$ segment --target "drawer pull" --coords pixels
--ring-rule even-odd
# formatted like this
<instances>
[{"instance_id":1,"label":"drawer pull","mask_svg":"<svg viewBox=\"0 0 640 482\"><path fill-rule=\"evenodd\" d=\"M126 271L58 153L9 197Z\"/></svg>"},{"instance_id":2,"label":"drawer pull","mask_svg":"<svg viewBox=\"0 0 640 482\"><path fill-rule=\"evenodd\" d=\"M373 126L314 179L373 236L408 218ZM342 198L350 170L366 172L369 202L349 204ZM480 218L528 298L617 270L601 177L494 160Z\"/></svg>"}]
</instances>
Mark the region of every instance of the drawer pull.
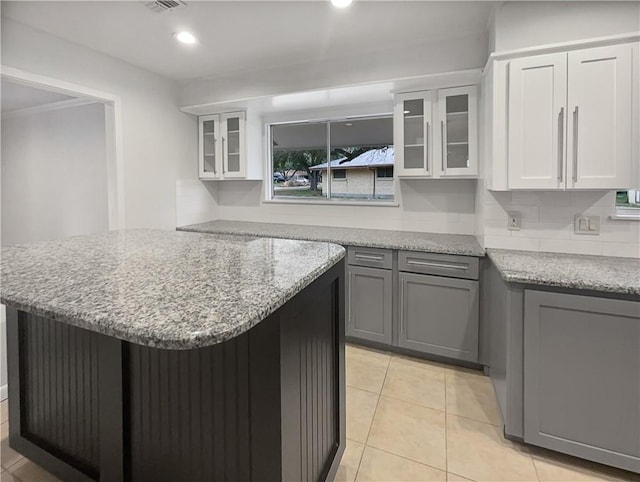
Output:
<instances>
[{"instance_id":1,"label":"drawer pull","mask_svg":"<svg viewBox=\"0 0 640 482\"><path fill-rule=\"evenodd\" d=\"M468 270L468 266L439 263L413 260L407 260L407 264L409 265L425 267L440 268L449 269L464 270L464 271Z\"/></svg>"},{"instance_id":2,"label":"drawer pull","mask_svg":"<svg viewBox=\"0 0 640 482\"><path fill-rule=\"evenodd\" d=\"M385 260L383 256L375 255L368 255L355 253L355 258L364 260L373 261L381 261Z\"/></svg>"}]
</instances>

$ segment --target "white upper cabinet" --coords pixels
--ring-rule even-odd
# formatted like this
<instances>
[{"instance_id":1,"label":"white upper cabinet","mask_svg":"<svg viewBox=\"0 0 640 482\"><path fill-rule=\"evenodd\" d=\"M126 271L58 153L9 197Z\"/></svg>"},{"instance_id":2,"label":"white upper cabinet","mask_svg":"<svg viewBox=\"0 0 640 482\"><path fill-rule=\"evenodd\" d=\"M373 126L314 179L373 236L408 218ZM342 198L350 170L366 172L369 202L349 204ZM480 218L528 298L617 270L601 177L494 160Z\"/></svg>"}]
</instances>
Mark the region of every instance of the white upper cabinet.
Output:
<instances>
[{"instance_id":1,"label":"white upper cabinet","mask_svg":"<svg viewBox=\"0 0 640 482\"><path fill-rule=\"evenodd\" d=\"M398 177L410 176L417 177L432 176L433 166L433 133L432 110L432 91L415 93L399 94L395 98L394 121L395 164Z\"/></svg>"},{"instance_id":2,"label":"white upper cabinet","mask_svg":"<svg viewBox=\"0 0 640 482\"><path fill-rule=\"evenodd\" d=\"M246 152L245 141L246 137L245 130L246 117L244 112L237 112L233 113L199 116L199 177L204 180L241 179L246 177Z\"/></svg>"},{"instance_id":3,"label":"white upper cabinet","mask_svg":"<svg viewBox=\"0 0 640 482\"><path fill-rule=\"evenodd\" d=\"M477 175L477 87L465 87L399 94L395 96L394 124L395 164L398 177L438 178L443 177L472 177Z\"/></svg>"},{"instance_id":4,"label":"white upper cabinet","mask_svg":"<svg viewBox=\"0 0 640 482\"><path fill-rule=\"evenodd\" d=\"M485 99L483 105L492 112L484 117L491 123L486 127L488 187L494 190L527 189L535 190L580 189L632 189L637 183L638 167L638 91L637 56L632 52L639 47L637 43L617 44L523 57L503 61L495 60L492 68L488 69L483 83Z\"/></svg>"},{"instance_id":5,"label":"white upper cabinet","mask_svg":"<svg viewBox=\"0 0 640 482\"><path fill-rule=\"evenodd\" d=\"M475 86L438 90L438 116L440 135L437 139L438 143L439 173L441 177L474 176L478 175L477 148L477 90Z\"/></svg>"},{"instance_id":6,"label":"white upper cabinet","mask_svg":"<svg viewBox=\"0 0 640 482\"><path fill-rule=\"evenodd\" d=\"M565 137L567 67L566 54L559 53L512 60L509 65L508 120L508 181L510 189L556 189L562 187L564 180Z\"/></svg>"},{"instance_id":7,"label":"white upper cabinet","mask_svg":"<svg viewBox=\"0 0 640 482\"><path fill-rule=\"evenodd\" d=\"M638 105L637 92L633 92L632 45L617 45L576 51L568 53L568 100L567 187L578 189L631 188L632 162L632 104Z\"/></svg>"}]
</instances>

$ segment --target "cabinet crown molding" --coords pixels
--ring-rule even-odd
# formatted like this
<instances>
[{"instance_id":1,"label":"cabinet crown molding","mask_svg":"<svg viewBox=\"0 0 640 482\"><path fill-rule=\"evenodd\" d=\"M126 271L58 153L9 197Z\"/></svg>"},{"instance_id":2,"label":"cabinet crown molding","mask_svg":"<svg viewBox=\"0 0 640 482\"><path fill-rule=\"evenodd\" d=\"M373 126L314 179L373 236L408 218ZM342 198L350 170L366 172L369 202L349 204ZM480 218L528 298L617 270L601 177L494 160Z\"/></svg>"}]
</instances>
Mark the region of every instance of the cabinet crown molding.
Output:
<instances>
[{"instance_id":1,"label":"cabinet crown molding","mask_svg":"<svg viewBox=\"0 0 640 482\"><path fill-rule=\"evenodd\" d=\"M557 43L547 44L536 46L491 53L483 70L483 75L494 61L499 61L508 60L521 57L561 52L565 52L595 47L636 42L640 41L640 31L607 36L590 38Z\"/></svg>"}]
</instances>

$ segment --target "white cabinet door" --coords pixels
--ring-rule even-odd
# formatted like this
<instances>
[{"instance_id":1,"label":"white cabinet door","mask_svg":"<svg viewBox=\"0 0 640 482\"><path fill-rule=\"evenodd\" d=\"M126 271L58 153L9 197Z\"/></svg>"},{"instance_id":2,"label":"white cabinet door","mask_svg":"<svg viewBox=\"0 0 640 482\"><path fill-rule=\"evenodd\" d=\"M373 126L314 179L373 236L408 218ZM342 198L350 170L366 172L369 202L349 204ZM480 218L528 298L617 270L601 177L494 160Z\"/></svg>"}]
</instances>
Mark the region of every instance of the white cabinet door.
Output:
<instances>
[{"instance_id":1,"label":"white cabinet door","mask_svg":"<svg viewBox=\"0 0 640 482\"><path fill-rule=\"evenodd\" d=\"M245 135L245 112L221 114L222 147L223 167L223 178L243 178L246 176Z\"/></svg>"},{"instance_id":2,"label":"white cabinet door","mask_svg":"<svg viewBox=\"0 0 640 482\"><path fill-rule=\"evenodd\" d=\"M567 187L575 189L612 189L631 188L632 176L632 105L638 103L637 92L633 92L632 45L616 45L575 51L568 54L568 124Z\"/></svg>"},{"instance_id":3,"label":"white cabinet door","mask_svg":"<svg viewBox=\"0 0 640 482\"><path fill-rule=\"evenodd\" d=\"M567 82L567 53L559 53L512 60L509 65L508 124L508 189L558 189L564 186L565 127Z\"/></svg>"},{"instance_id":4,"label":"white cabinet door","mask_svg":"<svg viewBox=\"0 0 640 482\"><path fill-rule=\"evenodd\" d=\"M222 174L220 136L220 115L199 116L199 178L207 180L216 179L220 179Z\"/></svg>"},{"instance_id":5,"label":"white cabinet door","mask_svg":"<svg viewBox=\"0 0 640 482\"><path fill-rule=\"evenodd\" d=\"M434 170L442 177L465 176L475 176L478 172L477 139L477 86L455 88L438 90L438 110L437 127L439 131L436 144L437 160Z\"/></svg>"},{"instance_id":6,"label":"white cabinet door","mask_svg":"<svg viewBox=\"0 0 640 482\"><path fill-rule=\"evenodd\" d=\"M432 91L400 94L396 95L394 114L394 139L396 172L399 177L424 177L431 176L433 172L433 137L432 114Z\"/></svg>"}]
</instances>

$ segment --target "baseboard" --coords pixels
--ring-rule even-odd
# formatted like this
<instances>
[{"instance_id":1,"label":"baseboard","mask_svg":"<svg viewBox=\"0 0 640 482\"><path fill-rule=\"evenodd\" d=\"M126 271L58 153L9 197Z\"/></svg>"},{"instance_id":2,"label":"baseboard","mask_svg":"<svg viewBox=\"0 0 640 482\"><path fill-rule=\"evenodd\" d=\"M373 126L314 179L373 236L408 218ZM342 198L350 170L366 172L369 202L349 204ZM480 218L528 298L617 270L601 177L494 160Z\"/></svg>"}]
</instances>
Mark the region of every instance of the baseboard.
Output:
<instances>
[{"instance_id":1,"label":"baseboard","mask_svg":"<svg viewBox=\"0 0 640 482\"><path fill-rule=\"evenodd\" d=\"M4 400L8 398L8 385L5 385L0 387L0 401Z\"/></svg>"}]
</instances>

